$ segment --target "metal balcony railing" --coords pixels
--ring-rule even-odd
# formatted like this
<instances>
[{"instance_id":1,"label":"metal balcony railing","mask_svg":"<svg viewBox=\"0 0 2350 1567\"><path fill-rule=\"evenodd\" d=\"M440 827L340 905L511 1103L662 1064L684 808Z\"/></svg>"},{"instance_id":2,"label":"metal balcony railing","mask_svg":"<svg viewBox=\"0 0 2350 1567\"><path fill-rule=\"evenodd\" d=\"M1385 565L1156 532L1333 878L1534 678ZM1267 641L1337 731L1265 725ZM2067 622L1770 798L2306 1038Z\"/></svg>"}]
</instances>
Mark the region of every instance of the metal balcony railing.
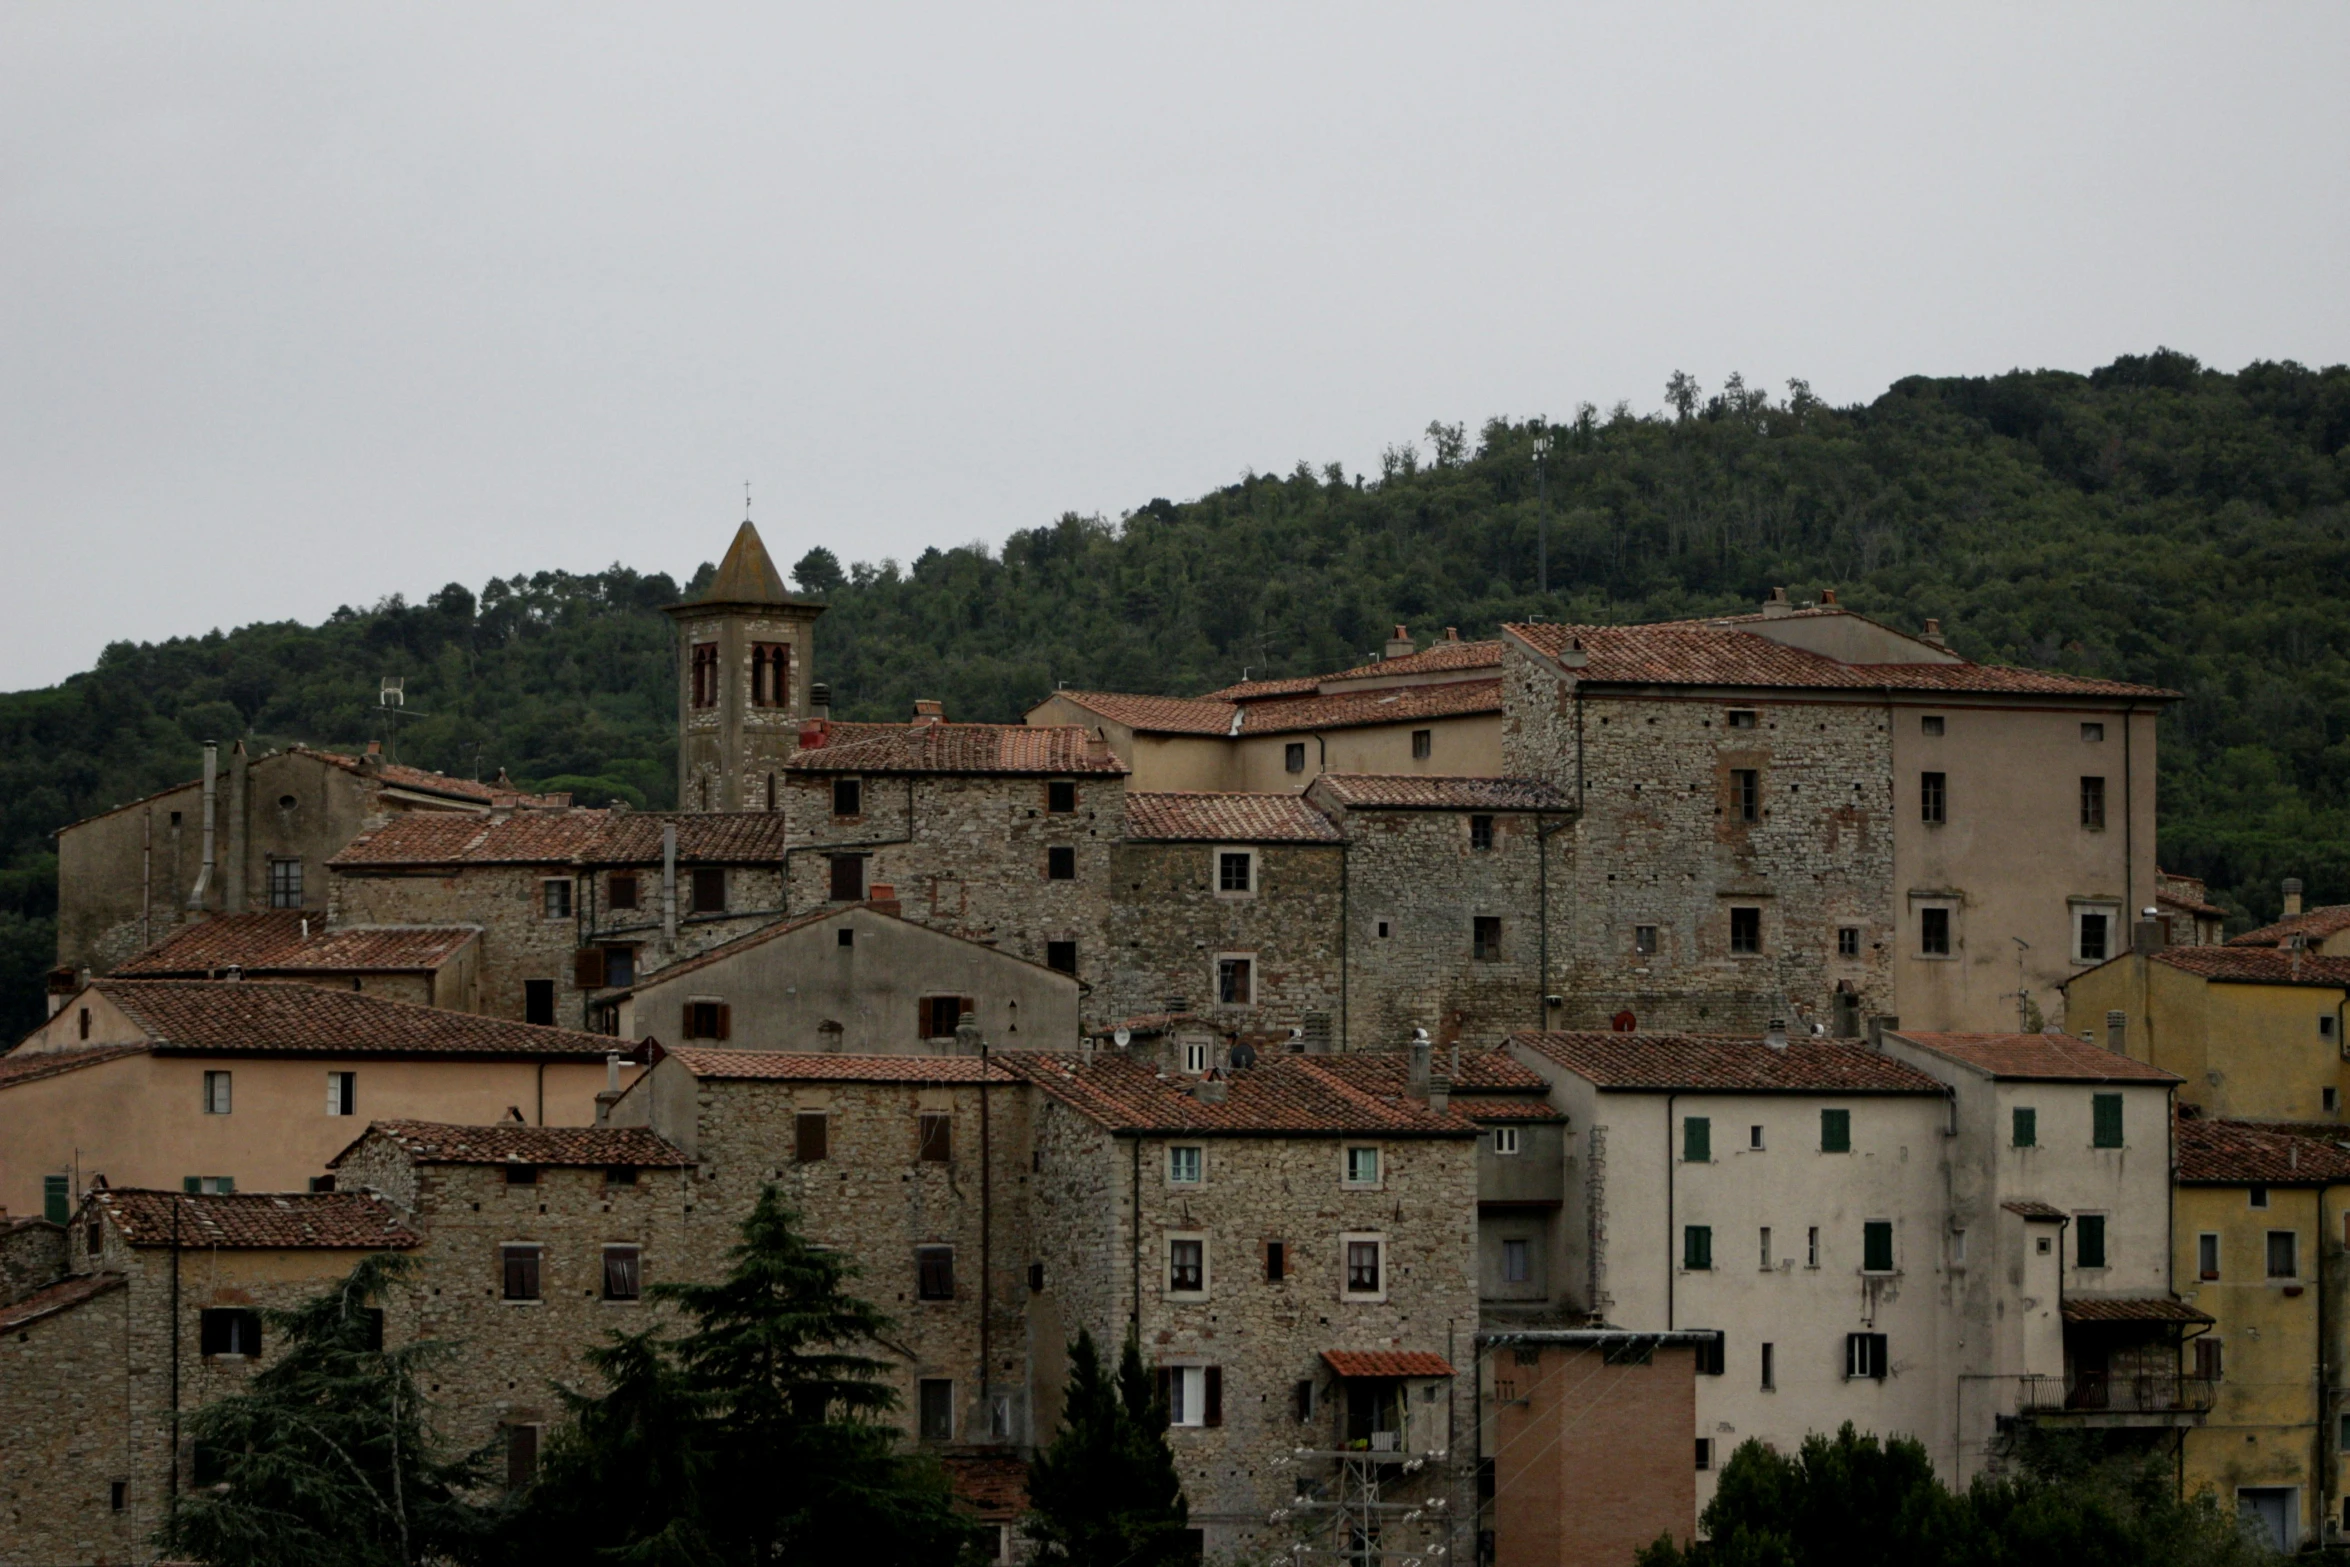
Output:
<instances>
[{"instance_id":1,"label":"metal balcony railing","mask_svg":"<svg viewBox=\"0 0 2350 1567\"><path fill-rule=\"evenodd\" d=\"M2021 1376L2018 1405L2019 1413L2123 1413L2160 1414L2208 1412L2213 1402L2212 1379L2168 1373L2113 1373L2085 1371L2068 1376Z\"/></svg>"}]
</instances>

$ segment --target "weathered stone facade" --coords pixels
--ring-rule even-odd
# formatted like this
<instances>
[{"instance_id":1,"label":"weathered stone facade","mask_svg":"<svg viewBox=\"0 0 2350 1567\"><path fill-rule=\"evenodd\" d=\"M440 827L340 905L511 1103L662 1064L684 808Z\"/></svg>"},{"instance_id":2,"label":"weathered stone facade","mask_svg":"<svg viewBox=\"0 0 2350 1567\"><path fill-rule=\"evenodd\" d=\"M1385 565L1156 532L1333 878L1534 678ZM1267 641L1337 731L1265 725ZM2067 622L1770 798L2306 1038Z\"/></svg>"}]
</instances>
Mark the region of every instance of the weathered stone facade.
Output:
<instances>
[{"instance_id":1,"label":"weathered stone facade","mask_svg":"<svg viewBox=\"0 0 2350 1567\"><path fill-rule=\"evenodd\" d=\"M680 725L678 803L697 811L771 810L777 807L779 770L796 748L799 724L811 709L815 622L824 606L791 598L752 525L746 519L702 598L666 608L678 631L677 703Z\"/></svg>"},{"instance_id":2,"label":"weathered stone facade","mask_svg":"<svg viewBox=\"0 0 2350 1567\"><path fill-rule=\"evenodd\" d=\"M1336 1017L1341 1009L1342 912L1346 886L1345 846L1338 844L1138 841L1130 837L1112 850L1107 981L1088 1002L1092 1016L1107 1019L1162 1012L1196 1012L1230 1032L1278 1037ZM1246 890L1226 891L1220 885L1223 855L1250 856ZM1224 964L1246 962L1246 1000L1226 1000Z\"/></svg>"},{"instance_id":3,"label":"weathered stone facade","mask_svg":"<svg viewBox=\"0 0 2350 1567\"><path fill-rule=\"evenodd\" d=\"M67 1250L63 1226L38 1217L10 1219L0 1215L0 1305L6 1305L47 1286L66 1272Z\"/></svg>"}]
</instances>

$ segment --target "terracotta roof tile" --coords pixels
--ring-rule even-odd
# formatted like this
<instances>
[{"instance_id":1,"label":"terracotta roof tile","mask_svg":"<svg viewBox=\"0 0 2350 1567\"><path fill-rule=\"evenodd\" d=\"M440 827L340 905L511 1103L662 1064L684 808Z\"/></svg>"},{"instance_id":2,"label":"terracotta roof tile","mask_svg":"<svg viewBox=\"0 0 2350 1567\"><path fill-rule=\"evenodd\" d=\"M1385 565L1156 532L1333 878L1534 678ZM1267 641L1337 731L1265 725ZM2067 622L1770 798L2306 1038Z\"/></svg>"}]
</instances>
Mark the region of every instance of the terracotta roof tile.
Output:
<instances>
[{"instance_id":1,"label":"terracotta roof tile","mask_svg":"<svg viewBox=\"0 0 2350 1567\"><path fill-rule=\"evenodd\" d=\"M1854 1043L1816 1039L1792 1039L1784 1050L1774 1049L1759 1038L1676 1034L1532 1031L1510 1035L1510 1045L1542 1055L1609 1091L1849 1094L1942 1094L1943 1086L1925 1074Z\"/></svg>"},{"instance_id":2,"label":"terracotta roof tile","mask_svg":"<svg viewBox=\"0 0 2350 1567\"><path fill-rule=\"evenodd\" d=\"M2281 947L2219 946L2179 946L2162 948L2150 954L2152 960L2211 980L2235 983L2305 985L2335 988L2350 986L2350 956L2328 956L2312 952L2295 953Z\"/></svg>"},{"instance_id":3,"label":"terracotta roof tile","mask_svg":"<svg viewBox=\"0 0 2350 1567\"><path fill-rule=\"evenodd\" d=\"M134 1055L145 1054L148 1047L139 1043L32 1052L19 1049L0 1057L0 1090Z\"/></svg>"},{"instance_id":4,"label":"terracotta roof tile","mask_svg":"<svg viewBox=\"0 0 2350 1567\"><path fill-rule=\"evenodd\" d=\"M1305 676L1274 679L1242 681L1206 694L1198 700L1240 703L1272 697L1310 693L1318 689L1321 677Z\"/></svg>"},{"instance_id":5,"label":"terracotta roof tile","mask_svg":"<svg viewBox=\"0 0 2350 1567\"><path fill-rule=\"evenodd\" d=\"M2174 697L2179 693L2120 682L1974 663L1849 664L1740 628L1762 617L1729 617L1722 621L1688 621L1629 626L1509 625L1505 631L1539 653L1555 658L1577 642L1588 662L1572 671L1586 683L1865 690L1893 689L1928 693L2065 695L2154 699Z\"/></svg>"},{"instance_id":6,"label":"terracotta roof tile","mask_svg":"<svg viewBox=\"0 0 2350 1567\"><path fill-rule=\"evenodd\" d=\"M60 1280L0 1308L0 1333L14 1332L42 1319L62 1312L122 1287L126 1279L119 1273L93 1273Z\"/></svg>"},{"instance_id":7,"label":"terracotta roof tile","mask_svg":"<svg viewBox=\"0 0 2350 1567\"><path fill-rule=\"evenodd\" d=\"M1126 796L1126 837L1133 841L1296 842L1337 843L1342 838L1336 826L1297 794L1183 791L1131 792Z\"/></svg>"},{"instance_id":8,"label":"terracotta roof tile","mask_svg":"<svg viewBox=\"0 0 2350 1567\"><path fill-rule=\"evenodd\" d=\"M2302 1135L2278 1126L2231 1120L2181 1116L2175 1121L2175 1154L2178 1180L2192 1184L2254 1184L2287 1185L2350 1181L2350 1151L2331 1140Z\"/></svg>"},{"instance_id":9,"label":"terracotta roof tile","mask_svg":"<svg viewBox=\"0 0 2350 1567\"><path fill-rule=\"evenodd\" d=\"M1162 1076L1149 1063L1126 1056L1103 1055L1088 1063L1069 1055L1024 1052L995 1058L1096 1123L1112 1130L1208 1135L1469 1137L1475 1124L1456 1112L1437 1113L1404 1092L1406 1067L1400 1059L1369 1056L1272 1056L1225 1079L1226 1098L1218 1103L1193 1097L1190 1080Z\"/></svg>"},{"instance_id":10,"label":"terracotta roof tile","mask_svg":"<svg viewBox=\"0 0 2350 1567\"><path fill-rule=\"evenodd\" d=\"M1541 780L1529 778L1326 773L1317 778L1309 793L1351 809L1424 809L1478 811L1562 811L1572 808L1569 797Z\"/></svg>"},{"instance_id":11,"label":"terracotta roof tile","mask_svg":"<svg viewBox=\"0 0 2350 1567\"><path fill-rule=\"evenodd\" d=\"M1406 686L1389 689L1366 689L1266 700L1244 706L1241 733L1244 737L1498 713L1502 710L1501 680L1491 679Z\"/></svg>"},{"instance_id":12,"label":"terracotta roof tile","mask_svg":"<svg viewBox=\"0 0 2350 1567\"><path fill-rule=\"evenodd\" d=\"M287 754L308 755L346 772L363 775L371 773L388 786L438 794L486 805L493 803L556 803L568 800L568 795L541 795L469 779L463 779L394 762L349 755L297 745L288 748Z\"/></svg>"},{"instance_id":13,"label":"terracotta roof tile","mask_svg":"<svg viewBox=\"0 0 2350 1567\"><path fill-rule=\"evenodd\" d=\"M558 811L524 810L502 818L417 812L405 814L358 838L327 862L339 870L389 865L498 864L656 864L661 861L663 828L676 825L680 863L778 863L789 841L785 815L771 812L649 813L573 808Z\"/></svg>"},{"instance_id":14,"label":"terracotta roof tile","mask_svg":"<svg viewBox=\"0 0 2350 1567\"><path fill-rule=\"evenodd\" d=\"M2106 1082L2177 1083L2184 1079L2157 1067L2063 1033L2012 1034L1929 1033L1902 1031L1896 1036L1930 1052L2005 1080L2098 1083Z\"/></svg>"},{"instance_id":15,"label":"terracotta roof tile","mask_svg":"<svg viewBox=\"0 0 2350 1567\"><path fill-rule=\"evenodd\" d=\"M381 1134L393 1139L419 1164L493 1164L516 1163L549 1166L680 1168L691 1163L681 1152L646 1127L548 1127L511 1124L469 1125L393 1120L371 1122L366 1134L327 1163L333 1169L369 1135Z\"/></svg>"},{"instance_id":16,"label":"terracotta roof tile","mask_svg":"<svg viewBox=\"0 0 2350 1567\"><path fill-rule=\"evenodd\" d=\"M2226 945L2240 947L2276 947L2295 933L2302 934L2308 944L2313 945L2350 927L2350 904L2318 907L2231 938Z\"/></svg>"},{"instance_id":17,"label":"terracotta roof tile","mask_svg":"<svg viewBox=\"0 0 2350 1567\"><path fill-rule=\"evenodd\" d=\"M1498 1097L1466 1096L1457 1092L1451 1098L1451 1107L1455 1113L1467 1116L1482 1123L1492 1121L1525 1122L1565 1122L1568 1118L1545 1099L1536 1097Z\"/></svg>"},{"instance_id":18,"label":"terracotta roof tile","mask_svg":"<svg viewBox=\"0 0 2350 1567\"><path fill-rule=\"evenodd\" d=\"M355 971L400 972L434 970L480 933L476 926L369 926L328 929L321 914L277 910L253 913L221 915L182 927L113 970L113 977L200 977L234 966L250 974Z\"/></svg>"},{"instance_id":19,"label":"terracotta roof tile","mask_svg":"<svg viewBox=\"0 0 2350 1567\"><path fill-rule=\"evenodd\" d=\"M2121 1299L2068 1295L2063 1302L2062 1315L2067 1322L2147 1322L2212 1323L2215 1319L2192 1306L2172 1299Z\"/></svg>"},{"instance_id":20,"label":"terracotta roof tile","mask_svg":"<svg viewBox=\"0 0 2350 1567\"><path fill-rule=\"evenodd\" d=\"M2070 1217L2065 1211L2050 1204L2036 1200L2012 1200L2001 1203L2003 1209L2031 1222L2066 1222Z\"/></svg>"},{"instance_id":21,"label":"terracotta roof tile","mask_svg":"<svg viewBox=\"0 0 2350 1567\"><path fill-rule=\"evenodd\" d=\"M804 772L1122 775L1129 769L1112 754L1094 754L1090 731L1081 726L915 723L881 735L803 749L785 763L787 769Z\"/></svg>"},{"instance_id":22,"label":"terracotta roof tile","mask_svg":"<svg viewBox=\"0 0 2350 1567\"><path fill-rule=\"evenodd\" d=\"M1481 641L1440 641L1414 654L1378 661L1320 677L1322 681L1371 679L1381 677L1399 677L1477 668L1498 668L1503 662L1503 644L1498 640Z\"/></svg>"},{"instance_id":23,"label":"terracotta roof tile","mask_svg":"<svg viewBox=\"0 0 2350 1567\"><path fill-rule=\"evenodd\" d=\"M178 1216L177 1242L186 1249L367 1249L406 1248L418 1245L421 1237L406 1227L390 1204L368 1194L337 1192L313 1193L191 1194L121 1188L93 1192L87 1201L108 1216L134 1247L160 1247L174 1244L174 1211Z\"/></svg>"},{"instance_id":24,"label":"terracotta roof tile","mask_svg":"<svg viewBox=\"0 0 2350 1567\"><path fill-rule=\"evenodd\" d=\"M311 985L272 981L107 980L94 981L91 987L121 1009L158 1050L246 1054L465 1055L526 1059L603 1056L632 1049L632 1042L586 1032L526 1024Z\"/></svg>"},{"instance_id":25,"label":"terracotta roof tile","mask_svg":"<svg viewBox=\"0 0 2350 1567\"><path fill-rule=\"evenodd\" d=\"M1063 690L1054 694L1138 732L1229 736L1241 709L1233 702L1216 698L1186 698L1140 694ZM1258 682L1262 686L1297 684L1292 682ZM1302 690L1311 692L1313 681L1302 682Z\"/></svg>"},{"instance_id":26,"label":"terracotta roof tile","mask_svg":"<svg viewBox=\"0 0 2350 1567\"><path fill-rule=\"evenodd\" d=\"M1324 1350L1321 1357L1337 1375L1344 1377L1452 1377L1457 1373L1443 1356L1437 1353L1394 1350L1352 1351L1346 1350Z\"/></svg>"},{"instance_id":27,"label":"terracotta roof tile","mask_svg":"<svg viewBox=\"0 0 2350 1567\"><path fill-rule=\"evenodd\" d=\"M895 1082L945 1085L982 1082L982 1062L978 1057L898 1056L713 1049L683 1046L665 1050L697 1077L707 1080L769 1080L822 1082ZM990 1083L1016 1083L1021 1079L1003 1065L1005 1057L999 1054L986 1064L984 1080Z\"/></svg>"}]
</instances>

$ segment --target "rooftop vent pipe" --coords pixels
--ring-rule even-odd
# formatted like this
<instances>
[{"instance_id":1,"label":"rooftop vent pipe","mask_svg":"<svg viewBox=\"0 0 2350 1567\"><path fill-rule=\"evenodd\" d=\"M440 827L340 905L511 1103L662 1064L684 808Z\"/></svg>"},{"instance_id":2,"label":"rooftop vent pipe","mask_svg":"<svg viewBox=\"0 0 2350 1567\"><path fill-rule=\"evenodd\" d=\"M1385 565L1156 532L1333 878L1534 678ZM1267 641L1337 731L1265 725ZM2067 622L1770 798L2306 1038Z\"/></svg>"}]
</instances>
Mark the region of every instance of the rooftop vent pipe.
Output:
<instances>
[{"instance_id":1,"label":"rooftop vent pipe","mask_svg":"<svg viewBox=\"0 0 2350 1567\"><path fill-rule=\"evenodd\" d=\"M1767 1047L1773 1050L1783 1052L1788 1048L1787 1022L1782 1018L1771 1018L1768 1023L1764 1041Z\"/></svg>"}]
</instances>

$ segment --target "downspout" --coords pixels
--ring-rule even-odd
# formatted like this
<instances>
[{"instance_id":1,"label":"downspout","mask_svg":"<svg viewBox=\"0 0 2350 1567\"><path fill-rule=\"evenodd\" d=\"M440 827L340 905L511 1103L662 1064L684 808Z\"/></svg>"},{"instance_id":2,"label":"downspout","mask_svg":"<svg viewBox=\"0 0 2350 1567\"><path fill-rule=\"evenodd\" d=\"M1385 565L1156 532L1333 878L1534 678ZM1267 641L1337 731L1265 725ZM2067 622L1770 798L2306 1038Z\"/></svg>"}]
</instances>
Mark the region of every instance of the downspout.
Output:
<instances>
[{"instance_id":1,"label":"downspout","mask_svg":"<svg viewBox=\"0 0 2350 1567\"><path fill-rule=\"evenodd\" d=\"M980 1261L979 1388L983 1402L987 1400L992 1378L990 1326L992 1304L991 1197L992 1151L989 1087L989 1048L984 1034L980 1039L979 1058L981 1068L979 1084L981 1170L980 1175L981 1216ZM989 1435L994 1435L991 1403Z\"/></svg>"},{"instance_id":2,"label":"downspout","mask_svg":"<svg viewBox=\"0 0 2350 1567\"><path fill-rule=\"evenodd\" d=\"M1336 1049L1343 1054L1351 1049L1350 1018L1351 913L1350 894L1351 840L1342 835L1339 847L1341 859L1341 909L1340 930L1341 952L1339 1015Z\"/></svg>"},{"instance_id":3,"label":"downspout","mask_svg":"<svg viewBox=\"0 0 2350 1567\"><path fill-rule=\"evenodd\" d=\"M1131 1159L1132 1163L1130 1213L1131 1330L1137 1343L1140 1337L1141 1259L1140 1234L1141 1225L1140 1202L1140 1158L1142 1139L1138 1130L1133 1134L1131 1142Z\"/></svg>"},{"instance_id":4,"label":"downspout","mask_svg":"<svg viewBox=\"0 0 2350 1567\"><path fill-rule=\"evenodd\" d=\"M2329 1249L2325 1202L2327 1192L2337 1189L2339 1183L2324 1183L2317 1189L2317 1282L2316 1333L2317 1400L2314 1439L2315 1476L2322 1501L2318 1522L2320 1538L2327 1523L2337 1518L2339 1454L2329 1466L2328 1447L2337 1369L2328 1325L2326 1260Z\"/></svg>"},{"instance_id":5,"label":"downspout","mask_svg":"<svg viewBox=\"0 0 2350 1567\"><path fill-rule=\"evenodd\" d=\"M1665 1249L1667 1268L1667 1319L1664 1330L1670 1332L1675 1330L1675 1293L1677 1266L1674 1255L1674 1247L1677 1240L1675 1204L1676 1171L1673 1148L1674 1114L1678 1094L1668 1094L1664 1144L1667 1161L1667 1245Z\"/></svg>"},{"instance_id":6,"label":"downspout","mask_svg":"<svg viewBox=\"0 0 2350 1567\"><path fill-rule=\"evenodd\" d=\"M2125 769L2124 810L2125 865L2124 870L2125 902L2125 918L2134 932L2139 913L2134 891L2134 818L2135 814L2133 737L2135 702L2125 705L2123 725Z\"/></svg>"},{"instance_id":7,"label":"downspout","mask_svg":"<svg viewBox=\"0 0 2350 1567\"><path fill-rule=\"evenodd\" d=\"M152 944L152 902L153 812L151 807L143 813L142 870L142 912L141 916L142 948Z\"/></svg>"},{"instance_id":8,"label":"downspout","mask_svg":"<svg viewBox=\"0 0 2350 1567\"><path fill-rule=\"evenodd\" d=\"M169 1323L170 1349L170 1405L171 1451L169 1482L169 1507L174 1516L180 1488L180 1441L181 1333L180 1312L181 1290L181 1252L180 1229L182 1204L175 1195L173 1205Z\"/></svg>"},{"instance_id":9,"label":"downspout","mask_svg":"<svg viewBox=\"0 0 2350 1567\"><path fill-rule=\"evenodd\" d=\"M536 1124L543 1127L545 1123L544 1118L544 1085L545 1061L543 1056L536 1065L537 1102L536 1109Z\"/></svg>"},{"instance_id":10,"label":"downspout","mask_svg":"<svg viewBox=\"0 0 2350 1567\"><path fill-rule=\"evenodd\" d=\"M202 789L202 844L200 873L187 899L187 907L192 910L203 910L211 892L215 869L216 843L218 743L209 741L205 743Z\"/></svg>"}]
</instances>

